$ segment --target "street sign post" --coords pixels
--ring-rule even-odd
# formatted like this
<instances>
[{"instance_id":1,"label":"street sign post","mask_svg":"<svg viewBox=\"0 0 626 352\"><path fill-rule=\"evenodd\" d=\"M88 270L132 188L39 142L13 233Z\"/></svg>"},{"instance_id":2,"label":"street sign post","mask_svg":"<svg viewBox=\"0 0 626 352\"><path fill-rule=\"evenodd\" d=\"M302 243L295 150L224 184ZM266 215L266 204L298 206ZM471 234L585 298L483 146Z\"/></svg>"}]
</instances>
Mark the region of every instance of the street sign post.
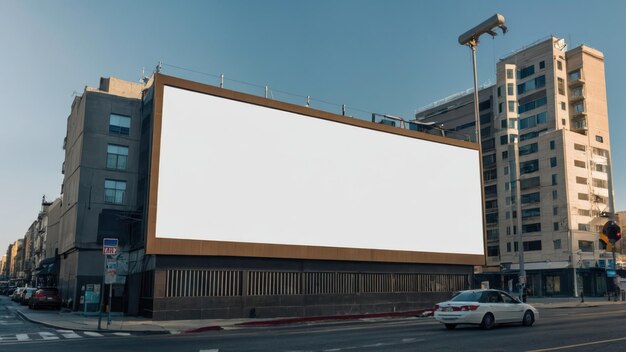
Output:
<instances>
[{"instance_id":1,"label":"street sign post","mask_svg":"<svg viewBox=\"0 0 626 352\"><path fill-rule=\"evenodd\" d=\"M105 256L104 261L104 271L103 284L109 284L108 314L107 325L108 327L111 323L111 314L112 292L112 287L117 279L117 259L119 242L117 238L104 238L103 243L102 252ZM102 309L102 303L101 306L98 322L98 329L101 329Z\"/></svg>"}]
</instances>

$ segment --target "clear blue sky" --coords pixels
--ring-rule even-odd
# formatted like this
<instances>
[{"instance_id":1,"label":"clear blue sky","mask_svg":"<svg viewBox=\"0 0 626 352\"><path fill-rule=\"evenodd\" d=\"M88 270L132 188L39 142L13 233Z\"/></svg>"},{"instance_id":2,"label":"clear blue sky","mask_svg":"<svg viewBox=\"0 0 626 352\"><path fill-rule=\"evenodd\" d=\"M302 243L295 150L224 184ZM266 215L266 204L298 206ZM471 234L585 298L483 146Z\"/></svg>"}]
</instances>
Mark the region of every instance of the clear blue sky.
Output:
<instances>
[{"instance_id":1,"label":"clear blue sky","mask_svg":"<svg viewBox=\"0 0 626 352\"><path fill-rule=\"evenodd\" d=\"M626 80L625 1L554 1L458 1L444 0L396 1L385 0L359 1L208 1L59 1L0 0L0 138L2 171L0 175L0 256L9 244L22 236L36 218L43 193L51 200L59 196L62 181L61 166L64 156L62 145L73 95L82 93L85 86L97 86L101 75L137 81L144 66L149 73L159 61L262 86L269 85L275 98L304 104L302 96L311 95L314 107L339 112L339 106L320 104L324 101L347 105L350 114L366 116L359 110L390 114L410 118L417 108L472 86L470 50L457 44L459 34L497 12L505 16L510 32L495 39L483 38L478 51L479 83L494 80L495 62L512 51L552 34L565 38L570 49L583 43L604 52L613 156L617 210L626 210L626 151L620 138L626 137L626 102L623 85ZM162 72L215 84L217 80L212 76L193 75L165 65ZM241 85L227 80L227 87L262 94L262 88ZM289 97L280 91L296 94Z\"/></svg>"}]
</instances>

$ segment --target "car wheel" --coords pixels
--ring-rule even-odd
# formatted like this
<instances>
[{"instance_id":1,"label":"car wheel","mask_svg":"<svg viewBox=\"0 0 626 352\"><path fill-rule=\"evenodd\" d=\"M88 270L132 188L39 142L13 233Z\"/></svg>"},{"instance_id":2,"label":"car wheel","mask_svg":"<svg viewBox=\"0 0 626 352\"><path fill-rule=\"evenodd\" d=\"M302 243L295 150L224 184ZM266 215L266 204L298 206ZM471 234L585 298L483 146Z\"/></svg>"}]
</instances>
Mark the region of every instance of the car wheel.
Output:
<instances>
[{"instance_id":1,"label":"car wheel","mask_svg":"<svg viewBox=\"0 0 626 352\"><path fill-rule=\"evenodd\" d=\"M479 327L485 330L489 330L492 329L495 325L495 320L494 316L490 313L487 313L483 318L481 323Z\"/></svg>"},{"instance_id":2,"label":"car wheel","mask_svg":"<svg viewBox=\"0 0 626 352\"><path fill-rule=\"evenodd\" d=\"M524 315L523 317L522 324L529 327L533 325L535 321L535 318L533 312L529 310L527 310Z\"/></svg>"},{"instance_id":3,"label":"car wheel","mask_svg":"<svg viewBox=\"0 0 626 352\"><path fill-rule=\"evenodd\" d=\"M456 328L456 324L444 324L445 326L448 330L452 330Z\"/></svg>"}]
</instances>

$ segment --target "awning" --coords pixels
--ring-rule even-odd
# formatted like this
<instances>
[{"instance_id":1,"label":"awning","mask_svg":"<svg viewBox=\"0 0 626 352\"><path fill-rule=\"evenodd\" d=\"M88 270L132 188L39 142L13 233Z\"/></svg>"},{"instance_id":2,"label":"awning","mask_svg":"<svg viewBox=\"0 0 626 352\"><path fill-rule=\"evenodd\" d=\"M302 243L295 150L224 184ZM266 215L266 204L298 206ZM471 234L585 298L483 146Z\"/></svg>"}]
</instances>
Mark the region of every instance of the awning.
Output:
<instances>
[{"instance_id":1,"label":"awning","mask_svg":"<svg viewBox=\"0 0 626 352\"><path fill-rule=\"evenodd\" d=\"M46 276L57 275L56 272L56 258L45 258L39 262L39 265L35 269L33 273L34 275L39 276Z\"/></svg>"}]
</instances>

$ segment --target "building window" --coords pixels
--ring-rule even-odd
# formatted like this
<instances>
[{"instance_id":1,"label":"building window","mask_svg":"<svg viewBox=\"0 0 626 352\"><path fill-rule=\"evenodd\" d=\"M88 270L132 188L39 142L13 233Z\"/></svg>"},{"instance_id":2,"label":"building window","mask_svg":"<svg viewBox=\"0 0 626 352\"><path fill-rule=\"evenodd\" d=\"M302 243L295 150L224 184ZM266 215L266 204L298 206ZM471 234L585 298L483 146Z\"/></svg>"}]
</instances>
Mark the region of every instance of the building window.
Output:
<instances>
[{"instance_id":1,"label":"building window","mask_svg":"<svg viewBox=\"0 0 626 352\"><path fill-rule=\"evenodd\" d=\"M537 159L533 160L532 160L520 163L520 174L532 173L533 172L537 171L539 168L539 163Z\"/></svg>"},{"instance_id":2,"label":"building window","mask_svg":"<svg viewBox=\"0 0 626 352\"><path fill-rule=\"evenodd\" d=\"M563 95L565 95L565 86L564 79L560 78L557 78L557 80L558 94Z\"/></svg>"},{"instance_id":3,"label":"building window","mask_svg":"<svg viewBox=\"0 0 626 352\"><path fill-rule=\"evenodd\" d=\"M497 246L488 246L487 253L488 256L491 257L495 257L499 256L499 247Z\"/></svg>"},{"instance_id":4,"label":"building window","mask_svg":"<svg viewBox=\"0 0 626 352\"><path fill-rule=\"evenodd\" d=\"M600 143L603 143L603 137L598 135L596 135L595 140Z\"/></svg>"},{"instance_id":5,"label":"building window","mask_svg":"<svg viewBox=\"0 0 626 352\"><path fill-rule=\"evenodd\" d=\"M542 249L541 240L534 240L536 241L531 241L523 242L524 247L524 251L541 251Z\"/></svg>"},{"instance_id":6,"label":"building window","mask_svg":"<svg viewBox=\"0 0 626 352\"><path fill-rule=\"evenodd\" d=\"M539 64L539 69L545 69L545 61L540 61Z\"/></svg>"},{"instance_id":7,"label":"building window","mask_svg":"<svg viewBox=\"0 0 626 352\"><path fill-rule=\"evenodd\" d=\"M557 190L553 190L552 193L552 199L555 200L558 198L558 194Z\"/></svg>"},{"instance_id":8,"label":"building window","mask_svg":"<svg viewBox=\"0 0 626 352\"><path fill-rule=\"evenodd\" d=\"M590 231L590 227L589 224L587 224L579 223L578 226L578 230L581 231Z\"/></svg>"},{"instance_id":9,"label":"building window","mask_svg":"<svg viewBox=\"0 0 626 352\"><path fill-rule=\"evenodd\" d=\"M601 163L596 163L595 166L595 171L606 173L608 173L608 165L600 164Z\"/></svg>"},{"instance_id":10,"label":"building window","mask_svg":"<svg viewBox=\"0 0 626 352\"><path fill-rule=\"evenodd\" d=\"M513 69L507 69L506 72L507 79L513 79Z\"/></svg>"},{"instance_id":11,"label":"building window","mask_svg":"<svg viewBox=\"0 0 626 352\"><path fill-rule=\"evenodd\" d=\"M504 160L508 159L508 151L503 151L502 154L502 159Z\"/></svg>"},{"instance_id":12,"label":"building window","mask_svg":"<svg viewBox=\"0 0 626 352\"><path fill-rule=\"evenodd\" d=\"M579 249L583 252L593 252L594 250L593 242L591 241L578 240Z\"/></svg>"},{"instance_id":13,"label":"building window","mask_svg":"<svg viewBox=\"0 0 626 352\"><path fill-rule=\"evenodd\" d=\"M521 196L521 202L522 204L539 203L540 201L540 192L534 192L536 193L525 194Z\"/></svg>"},{"instance_id":14,"label":"building window","mask_svg":"<svg viewBox=\"0 0 626 352\"><path fill-rule=\"evenodd\" d=\"M581 168L586 168L586 165L585 161L577 160L575 160L574 163L575 166Z\"/></svg>"},{"instance_id":15,"label":"building window","mask_svg":"<svg viewBox=\"0 0 626 352\"><path fill-rule=\"evenodd\" d=\"M534 74L535 70L534 69L534 65L530 65L530 66L524 68L518 71L518 78L521 79L522 79L531 75Z\"/></svg>"},{"instance_id":16,"label":"building window","mask_svg":"<svg viewBox=\"0 0 626 352\"><path fill-rule=\"evenodd\" d=\"M566 105L568 105L564 102L560 102L560 104L561 110L566 111Z\"/></svg>"},{"instance_id":17,"label":"building window","mask_svg":"<svg viewBox=\"0 0 626 352\"><path fill-rule=\"evenodd\" d=\"M582 97L583 95L583 90L582 86L580 86L578 87L572 88L570 91L570 98L575 98Z\"/></svg>"},{"instance_id":18,"label":"building window","mask_svg":"<svg viewBox=\"0 0 626 352\"><path fill-rule=\"evenodd\" d=\"M558 207L553 207L553 215L558 215Z\"/></svg>"},{"instance_id":19,"label":"building window","mask_svg":"<svg viewBox=\"0 0 626 352\"><path fill-rule=\"evenodd\" d=\"M559 60L557 60L557 68L558 70L562 70L562 62Z\"/></svg>"},{"instance_id":20,"label":"building window","mask_svg":"<svg viewBox=\"0 0 626 352\"><path fill-rule=\"evenodd\" d=\"M107 148L107 168L114 169L125 170L127 167L128 151L128 147L116 145L109 144Z\"/></svg>"},{"instance_id":21,"label":"building window","mask_svg":"<svg viewBox=\"0 0 626 352\"><path fill-rule=\"evenodd\" d=\"M550 148L550 150L554 150L555 148L555 142L556 141L552 140L549 142Z\"/></svg>"},{"instance_id":22,"label":"building window","mask_svg":"<svg viewBox=\"0 0 626 352\"><path fill-rule=\"evenodd\" d=\"M499 86L497 88L497 97L501 97L501 88L503 87Z\"/></svg>"},{"instance_id":23,"label":"building window","mask_svg":"<svg viewBox=\"0 0 626 352\"><path fill-rule=\"evenodd\" d=\"M581 177L577 176L576 179L576 183L581 184L582 184L586 185L587 183L587 178L583 177Z\"/></svg>"},{"instance_id":24,"label":"building window","mask_svg":"<svg viewBox=\"0 0 626 352\"><path fill-rule=\"evenodd\" d=\"M535 153L538 151L538 143L533 143L519 147L519 155L521 156L530 154Z\"/></svg>"},{"instance_id":25,"label":"building window","mask_svg":"<svg viewBox=\"0 0 626 352\"><path fill-rule=\"evenodd\" d=\"M510 187L510 183L508 182L506 182L505 185L505 191L509 191Z\"/></svg>"},{"instance_id":26,"label":"building window","mask_svg":"<svg viewBox=\"0 0 626 352\"><path fill-rule=\"evenodd\" d=\"M581 73L579 68L578 70L572 71L568 74L568 79L571 81L575 81L581 79Z\"/></svg>"},{"instance_id":27,"label":"building window","mask_svg":"<svg viewBox=\"0 0 626 352\"><path fill-rule=\"evenodd\" d=\"M526 118L520 119L520 129L525 129L534 127L540 124L545 124L547 120L547 112L543 112L536 115L530 116Z\"/></svg>"},{"instance_id":28,"label":"building window","mask_svg":"<svg viewBox=\"0 0 626 352\"><path fill-rule=\"evenodd\" d=\"M500 115L503 111L503 103L499 103L498 106L498 112Z\"/></svg>"},{"instance_id":29,"label":"building window","mask_svg":"<svg viewBox=\"0 0 626 352\"><path fill-rule=\"evenodd\" d=\"M578 209L578 215L583 216L587 216L587 217L591 216L591 210L585 209Z\"/></svg>"},{"instance_id":30,"label":"building window","mask_svg":"<svg viewBox=\"0 0 626 352\"><path fill-rule=\"evenodd\" d=\"M551 157L550 160L550 166L552 167L556 167L557 165L557 158L555 157Z\"/></svg>"},{"instance_id":31,"label":"building window","mask_svg":"<svg viewBox=\"0 0 626 352\"><path fill-rule=\"evenodd\" d=\"M585 110L584 106L584 102L579 102L572 105L572 109L574 113L583 113Z\"/></svg>"},{"instance_id":32,"label":"building window","mask_svg":"<svg viewBox=\"0 0 626 352\"><path fill-rule=\"evenodd\" d=\"M594 187L603 188L608 188L608 181L606 180L599 179L593 178L592 181L592 183Z\"/></svg>"},{"instance_id":33,"label":"building window","mask_svg":"<svg viewBox=\"0 0 626 352\"><path fill-rule=\"evenodd\" d=\"M117 180L105 179L105 203L116 204L125 204L126 181Z\"/></svg>"},{"instance_id":34,"label":"building window","mask_svg":"<svg viewBox=\"0 0 626 352\"><path fill-rule=\"evenodd\" d=\"M508 175L509 174L509 170L508 166L505 166L504 169L504 175Z\"/></svg>"},{"instance_id":35,"label":"building window","mask_svg":"<svg viewBox=\"0 0 626 352\"><path fill-rule=\"evenodd\" d=\"M559 239L555 240L553 240L554 249L557 250L557 249L561 249L561 240Z\"/></svg>"},{"instance_id":36,"label":"building window","mask_svg":"<svg viewBox=\"0 0 626 352\"><path fill-rule=\"evenodd\" d=\"M522 233L540 232L541 230L541 224L539 223L535 223L531 224L526 224L522 225Z\"/></svg>"},{"instance_id":37,"label":"building window","mask_svg":"<svg viewBox=\"0 0 626 352\"><path fill-rule=\"evenodd\" d=\"M130 135L130 124L131 120L130 117L116 114L111 114L110 117L109 131L111 134Z\"/></svg>"},{"instance_id":38,"label":"building window","mask_svg":"<svg viewBox=\"0 0 626 352\"><path fill-rule=\"evenodd\" d=\"M547 101L547 97L543 97L536 100L525 103L520 105L518 110L519 114L521 114L527 111L529 111L542 106L546 105Z\"/></svg>"},{"instance_id":39,"label":"building window","mask_svg":"<svg viewBox=\"0 0 626 352\"><path fill-rule=\"evenodd\" d=\"M589 200L589 195L586 193L578 193L578 199L581 200Z\"/></svg>"},{"instance_id":40,"label":"building window","mask_svg":"<svg viewBox=\"0 0 626 352\"><path fill-rule=\"evenodd\" d=\"M504 145L508 144L508 135L504 135L500 137L500 141L501 145Z\"/></svg>"},{"instance_id":41,"label":"building window","mask_svg":"<svg viewBox=\"0 0 626 352\"><path fill-rule=\"evenodd\" d=\"M512 83L507 83L507 95L514 95L514 84Z\"/></svg>"},{"instance_id":42,"label":"building window","mask_svg":"<svg viewBox=\"0 0 626 352\"><path fill-rule=\"evenodd\" d=\"M608 150L606 150L599 148L595 148L594 146L593 150L593 154L599 156L608 158L609 156L609 154Z\"/></svg>"},{"instance_id":43,"label":"building window","mask_svg":"<svg viewBox=\"0 0 626 352\"><path fill-rule=\"evenodd\" d=\"M491 154L483 156L483 166L490 165L496 163L496 155L494 154Z\"/></svg>"},{"instance_id":44,"label":"building window","mask_svg":"<svg viewBox=\"0 0 626 352\"><path fill-rule=\"evenodd\" d=\"M507 252L511 252L511 243L509 242L507 242Z\"/></svg>"},{"instance_id":45,"label":"building window","mask_svg":"<svg viewBox=\"0 0 626 352\"><path fill-rule=\"evenodd\" d=\"M574 145L574 149L580 151L585 152L586 150L586 146L584 145L579 144L575 143Z\"/></svg>"},{"instance_id":46,"label":"building window","mask_svg":"<svg viewBox=\"0 0 626 352\"><path fill-rule=\"evenodd\" d=\"M558 222L554 222L553 225L553 229L554 231L558 231L559 229L559 224Z\"/></svg>"},{"instance_id":47,"label":"building window","mask_svg":"<svg viewBox=\"0 0 626 352\"><path fill-rule=\"evenodd\" d=\"M525 190L531 188L540 186L540 177L538 176L536 177L528 178L520 180L520 186L521 190Z\"/></svg>"},{"instance_id":48,"label":"building window","mask_svg":"<svg viewBox=\"0 0 626 352\"><path fill-rule=\"evenodd\" d=\"M522 210L521 215L522 213L522 219L533 218L531 217L536 217L540 216L540 208L532 208L530 209L526 209Z\"/></svg>"},{"instance_id":49,"label":"building window","mask_svg":"<svg viewBox=\"0 0 626 352\"><path fill-rule=\"evenodd\" d=\"M557 176L558 175L554 174L552 176L552 185L557 185Z\"/></svg>"},{"instance_id":50,"label":"building window","mask_svg":"<svg viewBox=\"0 0 626 352\"><path fill-rule=\"evenodd\" d=\"M566 119L563 118L562 121L562 125L565 126L566 124Z\"/></svg>"},{"instance_id":51,"label":"building window","mask_svg":"<svg viewBox=\"0 0 626 352\"><path fill-rule=\"evenodd\" d=\"M543 75L541 76L536 78L517 85L518 93L520 95L532 90L546 86L545 85L545 76ZM513 89L511 86L511 91L512 93Z\"/></svg>"},{"instance_id":52,"label":"building window","mask_svg":"<svg viewBox=\"0 0 626 352\"><path fill-rule=\"evenodd\" d=\"M515 110L515 101L508 101L508 110L509 112L513 112L514 114Z\"/></svg>"}]
</instances>

